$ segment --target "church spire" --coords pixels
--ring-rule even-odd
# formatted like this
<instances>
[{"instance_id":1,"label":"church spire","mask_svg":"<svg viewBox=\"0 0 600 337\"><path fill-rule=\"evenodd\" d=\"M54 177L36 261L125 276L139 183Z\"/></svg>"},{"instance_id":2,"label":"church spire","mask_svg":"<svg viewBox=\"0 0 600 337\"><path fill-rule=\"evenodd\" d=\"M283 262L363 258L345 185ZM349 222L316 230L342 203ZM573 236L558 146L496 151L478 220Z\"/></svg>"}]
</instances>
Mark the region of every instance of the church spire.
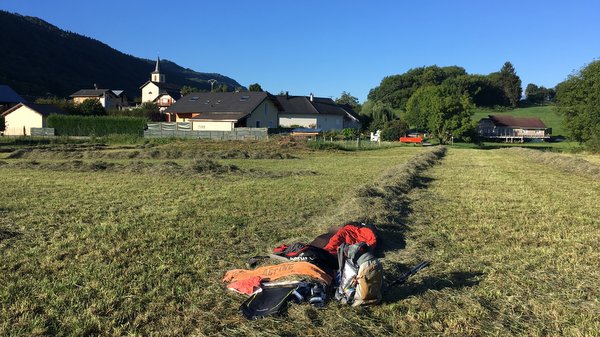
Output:
<instances>
[{"instance_id":1,"label":"church spire","mask_svg":"<svg viewBox=\"0 0 600 337\"><path fill-rule=\"evenodd\" d=\"M160 73L160 57L157 57L157 59L155 69L151 74L151 81L154 82L164 83L165 81L165 75Z\"/></svg>"},{"instance_id":2,"label":"church spire","mask_svg":"<svg viewBox=\"0 0 600 337\"><path fill-rule=\"evenodd\" d=\"M154 73L160 73L160 58L161 57L157 56L157 59L155 68Z\"/></svg>"}]
</instances>

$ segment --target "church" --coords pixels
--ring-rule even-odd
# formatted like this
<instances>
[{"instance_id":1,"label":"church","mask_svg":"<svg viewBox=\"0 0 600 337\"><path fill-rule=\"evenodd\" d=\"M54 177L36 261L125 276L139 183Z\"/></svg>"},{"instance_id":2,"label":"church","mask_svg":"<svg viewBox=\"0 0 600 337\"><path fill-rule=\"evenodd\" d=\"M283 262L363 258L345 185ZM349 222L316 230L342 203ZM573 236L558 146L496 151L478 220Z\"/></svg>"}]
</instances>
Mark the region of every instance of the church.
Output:
<instances>
[{"instance_id":1,"label":"church","mask_svg":"<svg viewBox=\"0 0 600 337\"><path fill-rule=\"evenodd\" d=\"M166 83L166 78L164 73L161 73L160 66L160 59L158 56L156 63L155 70L151 74L150 80L143 84L140 88L142 92L142 103L147 102L153 102L157 104L161 112L177 101L181 96L181 86L174 84Z\"/></svg>"}]
</instances>

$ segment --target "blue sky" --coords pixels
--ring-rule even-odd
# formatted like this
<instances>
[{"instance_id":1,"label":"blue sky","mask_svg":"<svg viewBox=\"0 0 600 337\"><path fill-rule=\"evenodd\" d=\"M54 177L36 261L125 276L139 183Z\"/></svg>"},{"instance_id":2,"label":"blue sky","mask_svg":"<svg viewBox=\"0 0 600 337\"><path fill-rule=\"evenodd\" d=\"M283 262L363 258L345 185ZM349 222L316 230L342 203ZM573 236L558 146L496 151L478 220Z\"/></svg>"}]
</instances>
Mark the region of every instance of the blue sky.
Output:
<instances>
[{"instance_id":1,"label":"blue sky","mask_svg":"<svg viewBox=\"0 0 600 337\"><path fill-rule=\"evenodd\" d=\"M97 39L125 53L144 58L155 59L156 55L197 71L219 73L233 78L245 86L256 82L272 93L287 91L295 95L314 95L336 98L345 90L364 102L370 89L376 87L385 76L403 73L412 68L436 64L440 66L458 65L464 67L468 73L486 74L499 70L506 60L513 64L525 87L529 83L552 87L586 64L600 57L600 1L511 0L499 1L443 0L403 1L332 0L178 1L119 1L107 0L99 2L75 0L1 0L0 9L41 18L61 28Z\"/></svg>"}]
</instances>

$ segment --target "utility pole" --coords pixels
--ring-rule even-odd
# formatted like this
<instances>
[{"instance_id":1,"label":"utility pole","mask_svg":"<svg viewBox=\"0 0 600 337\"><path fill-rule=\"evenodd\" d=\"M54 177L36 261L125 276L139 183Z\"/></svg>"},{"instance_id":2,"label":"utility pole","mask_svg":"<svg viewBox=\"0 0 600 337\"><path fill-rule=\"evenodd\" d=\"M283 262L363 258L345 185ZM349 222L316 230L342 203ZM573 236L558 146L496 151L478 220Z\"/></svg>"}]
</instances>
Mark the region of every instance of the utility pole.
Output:
<instances>
[{"instance_id":1,"label":"utility pole","mask_svg":"<svg viewBox=\"0 0 600 337\"><path fill-rule=\"evenodd\" d=\"M211 92L213 92L213 87L215 82L216 84L217 80L213 79L209 79L208 81L211 85Z\"/></svg>"}]
</instances>

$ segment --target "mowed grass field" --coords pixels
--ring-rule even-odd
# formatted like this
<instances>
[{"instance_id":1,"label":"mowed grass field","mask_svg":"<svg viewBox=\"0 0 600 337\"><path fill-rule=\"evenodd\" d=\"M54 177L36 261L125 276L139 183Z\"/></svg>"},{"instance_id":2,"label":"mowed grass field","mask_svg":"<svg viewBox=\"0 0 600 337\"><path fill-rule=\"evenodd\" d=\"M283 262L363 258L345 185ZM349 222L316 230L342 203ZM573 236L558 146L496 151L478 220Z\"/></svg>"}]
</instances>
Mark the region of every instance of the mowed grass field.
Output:
<instances>
[{"instance_id":1,"label":"mowed grass field","mask_svg":"<svg viewBox=\"0 0 600 337\"><path fill-rule=\"evenodd\" d=\"M593 170L569 171L530 158L529 153L511 149L483 150L450 148L442 158L407 178L401 190L393 179L417 166L433 148L393 147L368 151L311 151L293 144L188 143L145 148L105 148L45 149L0 156L0 253L0 336L178 336L185 335L204 336L443 335L470 336L490 335L565 336L594 336L599 334L600 224L600 182ZM306 304L291 305L286 317L247 321L236 311L245 297L226 290L220 279L228 269L243 268L247 257L267 254L276 244L310 240L331 226L343 224L345 207L359 199L366 186L396 192L383 203L395 217L386 217L382 239L387 247L382 258L388 280L423 258L433 263L403 286L386 290L382 305L366 308L350 308L333 301L320 311ZM371 217L384 212L375 205L360 209Z\"/></svg>"}]
</instances>

